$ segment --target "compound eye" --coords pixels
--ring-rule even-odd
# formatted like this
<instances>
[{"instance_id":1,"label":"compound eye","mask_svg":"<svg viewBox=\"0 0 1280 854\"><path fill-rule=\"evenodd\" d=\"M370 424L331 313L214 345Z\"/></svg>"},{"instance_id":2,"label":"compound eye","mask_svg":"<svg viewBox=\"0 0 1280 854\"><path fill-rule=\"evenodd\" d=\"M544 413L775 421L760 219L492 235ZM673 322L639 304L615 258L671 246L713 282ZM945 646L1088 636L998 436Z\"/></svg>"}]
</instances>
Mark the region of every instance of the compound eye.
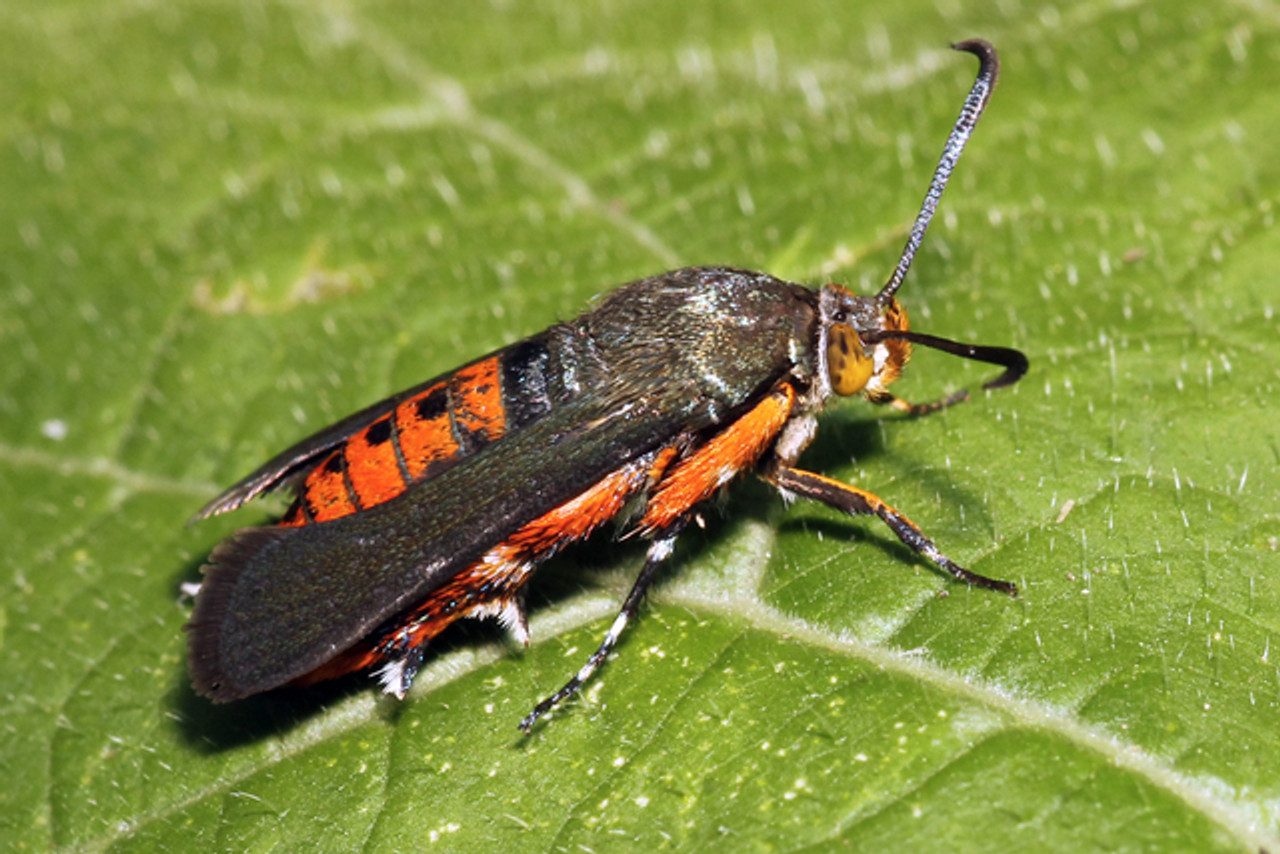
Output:
<instances>
[{"instance_id":1,"label":"compound eye","mask_svg":"<svg viewBox=\"0 0 1280 854\"><path fill-rule=\"evenodd\" d=\"M864 388L872 376L874 368L874 360L865 354L860 340L853 328L845 324L836 323L831 325L828 332L827 356L829 377L832 388L837 395L846 396L857 394Z\"/></svg>"}]
</instances>

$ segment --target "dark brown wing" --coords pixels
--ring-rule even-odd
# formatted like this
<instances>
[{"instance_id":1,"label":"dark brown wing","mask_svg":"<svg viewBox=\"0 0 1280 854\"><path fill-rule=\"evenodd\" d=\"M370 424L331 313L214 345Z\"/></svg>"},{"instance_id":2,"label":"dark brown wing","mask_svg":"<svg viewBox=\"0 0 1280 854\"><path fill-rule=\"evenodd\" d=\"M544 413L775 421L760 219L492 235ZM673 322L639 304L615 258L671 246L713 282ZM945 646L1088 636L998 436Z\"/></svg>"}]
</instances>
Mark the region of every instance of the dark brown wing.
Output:
<instances>
[{"instance_id":1,"label":"dark brown wing","mask_svg":"<svg viewBox=\"0 0 1280 854\"><path fill-rule=\"evenodd\" d=\"M524 524L576 496L624 464L672 440L686 428L686 422L639 403L618 402L606 412L593 404L571 402L437 477L418 483L400 496L368 510L328 522L297 528L245 528L213 551L191 621L191 671L197 690L219 701L232 700L282 685L312 670L355 643L388 618L414 604Z\"/></svg>"}]
</instances>

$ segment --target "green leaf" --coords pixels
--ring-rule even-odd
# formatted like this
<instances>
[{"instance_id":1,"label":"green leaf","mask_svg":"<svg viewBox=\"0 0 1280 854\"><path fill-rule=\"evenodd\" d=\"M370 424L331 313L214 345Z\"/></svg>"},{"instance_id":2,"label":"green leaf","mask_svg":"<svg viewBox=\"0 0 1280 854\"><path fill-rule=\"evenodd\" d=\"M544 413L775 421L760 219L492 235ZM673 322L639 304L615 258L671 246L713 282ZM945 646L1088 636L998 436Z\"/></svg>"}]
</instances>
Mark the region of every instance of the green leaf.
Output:
<instances>
[{"instance_id":1,"label":"green leaf","mask_svg":"<svg viewBox=\"0 0 1280 854\"><path fill-rule=\"evenodd\" d=\"M15 851L284 850L687 850L1277 850L1280 845L1280 476L1280 341L1276 309L1280 25L1270 7L1242 4L755 3L94 3L61 0L0 8L0 568L0 836ZM450 631L405 703L382 697L368 678L213 707L188 689L180 592L221 537L279 512L271 502L186 529L183 522L209 497L283 446L365 404L575 313L611 286L674 266L717 262L873 290L890 270L976 64L946 43L978 35L1001 47L1005 75L901 295L917 330L1027 350L1034 368L1019 386L913 422L846 401L829 411L805 465L872 490L909 515L957 562L1021 586L1019 600L957 585L905 550L885 528L742 484L692 535L600 677L526 739L514 725L593 650L641 561L639 548L603 539L552 561L534 584L533 646L522 652L489 626ZM923 351L895 391L921 401L984 379L982 368Z\"/></svg>"}]
</instances>

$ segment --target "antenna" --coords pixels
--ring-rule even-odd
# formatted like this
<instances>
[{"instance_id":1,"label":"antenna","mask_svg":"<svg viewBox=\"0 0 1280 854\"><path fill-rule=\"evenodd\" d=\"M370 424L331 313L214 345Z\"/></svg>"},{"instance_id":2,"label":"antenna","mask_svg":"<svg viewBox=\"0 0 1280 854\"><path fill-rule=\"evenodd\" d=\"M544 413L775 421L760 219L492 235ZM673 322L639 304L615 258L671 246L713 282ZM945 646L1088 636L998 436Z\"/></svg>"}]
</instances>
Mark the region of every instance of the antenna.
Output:
<instances>
[{"instance_id":1,"label":"antenna","mask_svg":"<svg viewBox=\"0 0 1280 854\"><path fill-rule=\"evenodd\" d=\"M985 40L971 39L954 44L952 48L976 54L980 61L979 73L946 143L920 210L898 263L888 282L875 298L878 305L883 307L888 305L901 285L919 247L952 172L965 146L989 100L999 74L999 59L996 49Z\"/></svg>"}]
</instances>

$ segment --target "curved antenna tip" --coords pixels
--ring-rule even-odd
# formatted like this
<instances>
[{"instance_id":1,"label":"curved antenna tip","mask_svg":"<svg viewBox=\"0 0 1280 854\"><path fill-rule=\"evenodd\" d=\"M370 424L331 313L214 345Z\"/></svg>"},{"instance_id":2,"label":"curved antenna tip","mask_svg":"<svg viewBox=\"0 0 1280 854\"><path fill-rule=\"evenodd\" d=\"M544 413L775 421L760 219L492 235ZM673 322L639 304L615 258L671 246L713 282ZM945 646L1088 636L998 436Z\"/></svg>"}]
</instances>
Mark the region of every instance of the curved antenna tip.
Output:
<instances>
[{"instance_id":1,"label":"curved antenna tip","mask_svg":"<svg viewBox=\"0 0 1280 854\"><path fill-rule=\"evenodd\" d=\"M998 62L998 52L992 44L984 39L974 38L960 41L952 44L951 47L956 50L969 52L977 55L985 63Z\"/></svg>"},{"instance_id":2,"label":"curved antenna tip","mask_svg":"<svg viewBox=\"0 0 1280 854\"><path fill-rule=\"evenodd\" d=\"M945 145L927 192L900 258L888 281L875 298L878 305L887 306L903 282L935 211L953 170L967 142L988 102L999 72L999 60L997 50L988 42L981 39L968 39L952 45L955 49L972 53L979 58L980 66L977 76Z\"/></svg>"},{"instance_id":3,"label":"curved antenna tip","mask_svg":"<svg viewBox=\"0 0 1280 854\"><path fill-rule=\"evenodd\" d=\"M961 41L950 45L954 50L972 53L979 58L980 64L979 76L989 78L993 88L1000 69L1000 61L998 51L991 43L983 39L974 38Z\"/></svg>"}]
</instances>

